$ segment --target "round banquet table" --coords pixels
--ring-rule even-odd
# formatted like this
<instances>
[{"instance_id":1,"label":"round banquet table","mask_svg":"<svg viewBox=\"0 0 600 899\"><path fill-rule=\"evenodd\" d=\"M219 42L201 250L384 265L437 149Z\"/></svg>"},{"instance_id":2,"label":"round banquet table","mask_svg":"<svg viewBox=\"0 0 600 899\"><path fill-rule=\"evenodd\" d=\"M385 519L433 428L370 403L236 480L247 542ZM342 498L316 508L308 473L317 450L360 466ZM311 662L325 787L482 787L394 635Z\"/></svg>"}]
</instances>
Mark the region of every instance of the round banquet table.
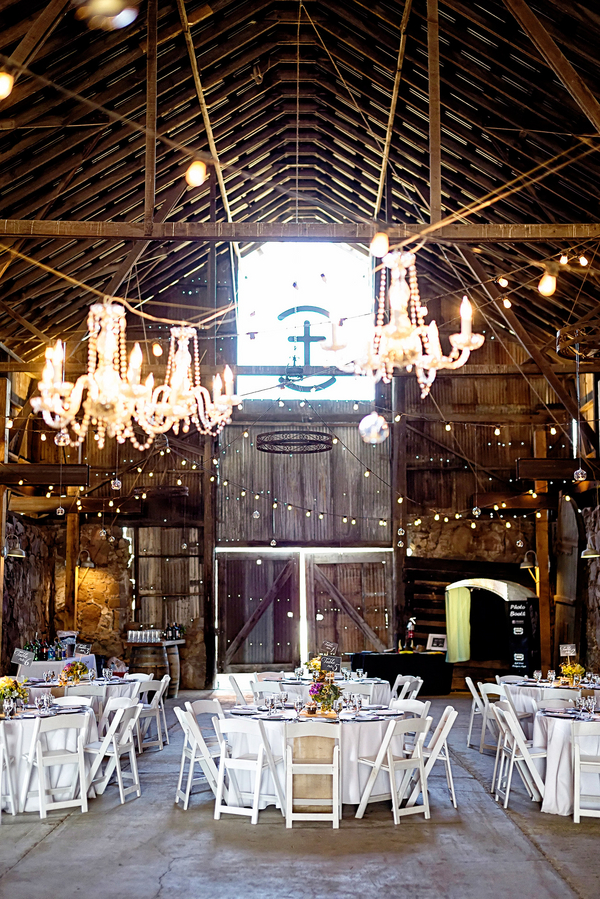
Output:
<instances>
[{"instance_id":1,"label":"round banquet table","mask_svg":"<svg viewBox=\"0 0 600 899\"><path fill-rule=\"evenodd\" d=\"M25 756L29 754L36 721L37 713L27 711L26 716L18 716L9 720L3 720L0 724L5 733L11 765L12 778L16 796L17 810L21 809L21 803L25 800L25 812L39 812L38 785L38 774L35 765L31 771L31 779L28 784L28 766ZM52 794L55 801L60 801L68 798L67 790L72 784L74 765L57 766L47 768L47 780L53 788L65 785L65 793ZM49 750L67 749L77 751L77 731L65 728L49 732L45 736ZM93 714L83 709L88 718L88 728L85 738L85 744L98 740L97 723ZM2 794L4 798L3 809L8 812L7 787L4 781ZM92 799L95 795L94 788L90 788L87 795ZM24 793L35 791L35 795L31 796L26 800ZM90 768L86 756L86 772ZM63 713L66 719L69 713ZM6 771L2 776L6 779Z\"/></svg>"},{"instance_id":2,"label":"round banquet table","mask_svg":"<svg viewBox=\"0 0 600 899\"><path fill-rule=\"evenodd\" d=\"M121 678L116 678L108 684L102 679L96 680L96 684L107 687L106 695L106 699L114 697L131 697L134 695L137 681L127 681ZM65 696L65 687L58 686L56 682L51 682L48 684L38 684L31 686L28 683L24 685L29 689L30 702L35 704L35 698L40 695L49 691L56 697ZM103 713L103 705L100 696L92 696L91 707L94 711L98 719ZM85 680L79 686L85 686Z\"/></svg>"},{"instance_id":3,"label":"round banquet table","mask_svg":"<svg viewBox=\"0 0 600 899\"><path fill-rule=\"evenodd\" d=\"M567 816L573 814L573 797L572 734L571 720L552 717L539 712L535 718L533 733L533 746L547 748L547 759L534 760L544 780L545 788L541 811L546 813ZM581 776L581 793L599 797L597 807L600 809L600 775L583 772ZM581 741L582 754L600 755L600 737L583 737ZM591 804L586 799L586 805Z\"/></svg>"},{"instance_id":4,"label":"round banquet table","mask_svg":"<svg viewBox=\"0 0 600 899\"><path fill-rule=\"evenodd\" d=\"M391 688L389 682L385 680L375 679L364 679L361 681L346 681L336 679L335 684L346 691L352 693L352 683L374 684L372 699L372 704L381 705L388 707L391 699ZM309 691L312 680L305 680L300 681L294 680L288 681L284 680L280 682L282 690L287 691L290 701L293 702L296 698L301 699L306 703L310 700Z\"/></svg>"},{"instance_id":5,"label":"round banquet table","mask_svg":"<svg viewBox=\"0 0 600 899\"><path fill-rule=\"evenodd\" d=\"M528 739L533 737L533 720L537 710L536 702L543 701L544 691L548 691L547 699L553 698L551 692L554 688L563 690L567 689L573 692L573 701L582 689L587 689L586 687L570 688L558 684L554 687L547 682L542 682L539 687L533 683L505 684L509 689L517 712L531 712L531 719L522 719L521 724ZM596 689L595 693L597 704L600 704L600 690Z\"/></svg>"},{"instance_id":6,"label":"round banquet table","mask_svg":"<svg viewBox=\"0 0 600 899\"><path fill-rule=\"evenodd\" d=\"M372 768L358 762L359 756L376 756L391 718L383 720L345 720L342 712L341 751L341 790L343 803L358 805ZM284 756L284 736L285 720L270 720L261 715L267 737L273 756ZM234 734L227 738L234 758L248 753L256 753L259 748L259 738L252 735ZM271 774L268 770L263 774L261 808L271 804L279 805ZM235 775L245 803L251 804L254 776L249 772L236 771ZM380 772L373 788L372 800L390 798L389 779L386 772ZM323 742L326 747L320 747L310 755L326 757L327 747L331 759L331 744L327 738L328 723L323 721ZM283 759L276 767L282 791L285 795L285 782ZM392 751L397 755L402 755L402 737L392 740ZM298 720L294 712L285 712L286 718L294 723ZM320 743L321 737L309 738ZM325 776L315 775L317 780Z\"/></svg>"}]
</instances>

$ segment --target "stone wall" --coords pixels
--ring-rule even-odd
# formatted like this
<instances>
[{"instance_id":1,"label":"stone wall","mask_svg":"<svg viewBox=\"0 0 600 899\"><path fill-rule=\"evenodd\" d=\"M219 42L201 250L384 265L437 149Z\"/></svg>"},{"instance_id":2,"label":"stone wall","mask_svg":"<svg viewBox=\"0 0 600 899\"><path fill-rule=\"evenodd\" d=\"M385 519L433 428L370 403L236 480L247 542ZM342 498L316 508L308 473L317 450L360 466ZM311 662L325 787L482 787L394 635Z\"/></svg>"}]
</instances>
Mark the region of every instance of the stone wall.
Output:
<instances>
[{"instance_id":1,"label":"stone wall","mask_svg":"<svg viewBox=\"0 0 600 899\"><path fill-rule=\"evenodd\" d=\"M597 672L600 671L600 559L592 559L587 563L588 568L587 602L585 612L585 634L587 645L586 659L581 663ZM584 509L583 515L587 538L593 548L600 548L600 507L592 509Z\"/></svg>"},{"instance_id":2,"label":"stone wall","mask_svg":"<svg viewBox=\"0 0 600 899\"><path fill-rule=\"evenodd\" d=\"M7 558L5 562L5 573L3 603L2 649L0 667L1 673L14 673L14 668L9 664L14 647L21 647L37 633L40 639L55 635L50 620L53 616L55 595L54 584L55 557L59 549L62 527L40 527L8 513L7 534L15 534L26 553L26 558Z\"/></svg>"},{"instance_id":3,"label":"stone wall","mask_svg":"<svg viewBox=\"0 0 600 899\"><path fill-rule=\"evenodd\" d=\"M511 527L507 529L505 520L493 520L477 521L475 529L471 528L471 521L464 519L452 519L448 522L436 521L431 517L427 517L417 526L411 525L405 538L409 554L417 557L510 563L521 562L526 551L535 548L535 524L524 519L510 520ZM516 546L518 539L523 541L523 547Z\"/></svg>"},{"instance_id":4,"label":"stone wall","mask_svg":"<svg viewBox=\"0 0 600 899\"><path fill-rule=\"evenodd\" d=\"M120 527L112 527L105 536L101 525L83 524L80 529L80 550L88 552L96 567L92 568L79 567L77 575L77 625L81 641L92 642L92 652L109 657L116 656L123 659L125 652L125 631L131 615L132 587L130 572L131 545Z\"/></svg>"}]
</instances>

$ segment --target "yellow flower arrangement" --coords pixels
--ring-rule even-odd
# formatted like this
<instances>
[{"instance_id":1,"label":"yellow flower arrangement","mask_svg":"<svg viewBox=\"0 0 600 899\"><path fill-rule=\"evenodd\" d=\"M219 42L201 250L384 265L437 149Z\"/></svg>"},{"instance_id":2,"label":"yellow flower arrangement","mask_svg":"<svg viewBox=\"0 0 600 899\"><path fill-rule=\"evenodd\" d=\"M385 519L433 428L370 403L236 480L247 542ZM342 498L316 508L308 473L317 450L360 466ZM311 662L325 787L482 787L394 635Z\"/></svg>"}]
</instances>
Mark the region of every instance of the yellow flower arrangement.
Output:
<instances>
[{"instance_id":1,"label":"yellow flower arrangement","mask_svg":"<svg viewBox=\"0 0 600 899\"><path fill-rule=\"evenodd\" d=\"M580 664L569 661L561 664L561 672L563 677L571 679L576 676L583 677L585 670Z\"/></svg>"},{"instance_id":2,"label":"yellow flower arrangement","mask_svg":"<svg viewBox=\"0 0 600 899\"><path fill-rule=\"evenodd\" d=\"M64 686L70 683L78 683L82 678L88 674L88 667L82 661L73 661L65 665L59 676L59 685Z\"/></svg>"},{"instance_id":3,"label":"yellow flower arrangement","mask_svg":"<svg viewBox=\"0 0 600 899\"><path fill-rule=\"evenodd\" d=\"M15 700L20 699L27 702L28 696L28 690L24 683L19 683L13 678L8 676L0 677L0 702L7 698L11 698Z\"/></svg>"},{"instance_id":4,"label":"yellow flower arrangement","mask_svg":"<svg viewBox=\"0 0 600 899\"><path fill-rule=\"evenodd\" d=\"M321 672L321 654L311 659L308 663L308 667L311 671L319 673Z\"/></svg>"}]
</instances>

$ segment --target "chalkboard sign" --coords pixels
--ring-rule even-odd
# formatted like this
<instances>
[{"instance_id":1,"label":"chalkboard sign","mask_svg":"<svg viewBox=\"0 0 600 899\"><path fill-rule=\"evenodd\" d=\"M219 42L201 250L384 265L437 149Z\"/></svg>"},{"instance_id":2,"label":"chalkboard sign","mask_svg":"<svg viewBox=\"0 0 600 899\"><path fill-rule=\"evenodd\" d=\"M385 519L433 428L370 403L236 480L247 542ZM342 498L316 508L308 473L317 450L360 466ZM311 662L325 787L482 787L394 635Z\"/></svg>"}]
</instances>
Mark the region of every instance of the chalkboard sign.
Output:
<instances>
[{"instance_id":1,"label":"chalkboard sign","mask_svg":"<svg viewBox=\"0 0 600 899\"><path fill-rule=\"evenodd\" d=\"M563 657L575 656L577 652L576 644L560 644L560 656Z\"/></svg>"},{"instance_id":2,"label":"chalkboard sign","mask_svg":"<svg viewBox=\"0 0 600 899\"><path fill-rule=\"evenodd\" d=\"M341 656L325 655L321 655L321 672L341 672Z\"/></svg>"},{"instance_id":3,"label":"chalkboard sign","mask_svg":"<svg viewBox=\"0 0 600 899\"><path fill-rule=\"evenodd\" d=\"M327 655L335 655L338 650L338 643L328 641L324 641L321 645L321 652Z\"/></svg>"},{"instance_id":4,"label":"chalkboard sign","mask_svg":"<svg viewBox=\"0 0 600 899\"><path fill-rule=\"evenodd\" d=\"M89 655L91 652L92 643L75 643L75 655Z\"/></svg>"},{"instance_id":5,"label":"chalkboard sign","mask_svg":"<svg viewBox=\"0 0 600 899\"><path fill-rule=\"evenodd\" d=\"M15 649L11 660L14 664L28 666L34 661L34 653L23 649Z\"/></svg>"}]
</instances>

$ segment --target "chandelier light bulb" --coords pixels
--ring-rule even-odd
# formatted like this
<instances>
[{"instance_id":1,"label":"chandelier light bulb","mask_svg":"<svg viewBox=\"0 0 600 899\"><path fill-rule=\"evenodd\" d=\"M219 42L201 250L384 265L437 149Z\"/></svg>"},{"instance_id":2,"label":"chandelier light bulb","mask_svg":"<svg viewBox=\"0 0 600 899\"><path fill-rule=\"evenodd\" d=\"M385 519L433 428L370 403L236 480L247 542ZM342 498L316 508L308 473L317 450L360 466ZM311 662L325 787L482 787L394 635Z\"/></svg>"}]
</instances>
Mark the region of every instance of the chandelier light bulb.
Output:
<instances>
[{"instance_id":1,"label":"chandelier light bulb","mask_svg":"<svg viewBox=\"0 0 600 899\"><path fill-rule=\"evenodd\" d=\"M14 84L14 76L6 71L0 71L0 100L5 99L11 94Z\"/></svg>"},{"instance_id":2,"label":"chandelier light bulb","mask_svg":"<svg viewBox=\"0 0 600 899\"><path fill-rule=\"evenodd\" d=\"M185 179L187 183L190 187L197 187L202 185L206 179L207 175L207 166L202 160L196 160L189 166L186 172Z\"/></svg>"},{"instance_id":3,"label":"chandelier light bulb","mask_svg":"<svg viewBox=\"0 0 600 899\"><path fill-rule=\"evenodd\" d=\"M388 254L389 250L389 240L388 235L384 232L377 232L372 239L370 246L370 251L371 255L377 258L382 258Z\"/></svg>"}]
</instances>

